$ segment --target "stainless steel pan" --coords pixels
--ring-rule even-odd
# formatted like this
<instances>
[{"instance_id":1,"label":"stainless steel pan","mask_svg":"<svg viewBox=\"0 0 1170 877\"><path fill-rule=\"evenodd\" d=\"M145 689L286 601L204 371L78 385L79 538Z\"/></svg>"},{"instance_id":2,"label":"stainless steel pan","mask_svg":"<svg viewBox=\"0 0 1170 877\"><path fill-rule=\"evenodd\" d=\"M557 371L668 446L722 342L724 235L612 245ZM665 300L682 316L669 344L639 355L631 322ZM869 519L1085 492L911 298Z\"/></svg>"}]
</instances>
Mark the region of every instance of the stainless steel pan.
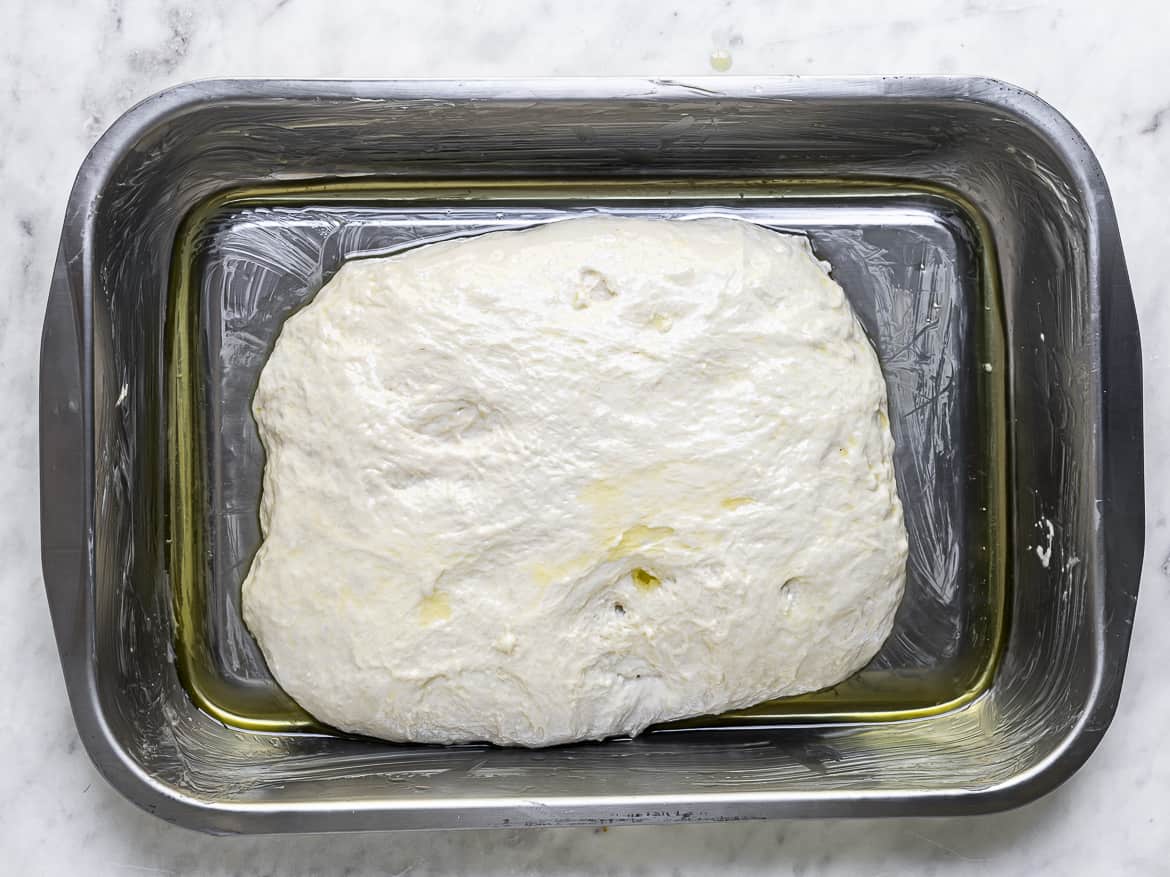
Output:
<instances>
[{"instance_id":1,"label":"stainless steel pan","mask_svg":"<svg viewBox=\"0 0 1170 877\"><path fill-rule=\"evenodd\" d=\"M148 99L118 120L86 159L70 198L45 326L41 370L42 551L45 581L68 688L81 736L100 771L131 799L168 820L215 832L536 825L989 811L1020 804L1050 789L1081 765L1106 729L1116 704L1134 611L1143 538L1140 361L1136 320L1112 207L1100 169L1078 133L1039 98L984 78L753 79L314 82L226 81L185 84ZM277 689L238 617L238 586L259 538L255 512L263 460L247 402L279 322L316 290L346 256L495 227L525 225L589 211L676 216L722 212L807 235L841 280L879 352L889 387L899 480L912 541L907 597L888 646L860 676L829 692L658 729L638 738L536 751L395 745L340 735L314 724Z\"/></svg>"}]
</instances>

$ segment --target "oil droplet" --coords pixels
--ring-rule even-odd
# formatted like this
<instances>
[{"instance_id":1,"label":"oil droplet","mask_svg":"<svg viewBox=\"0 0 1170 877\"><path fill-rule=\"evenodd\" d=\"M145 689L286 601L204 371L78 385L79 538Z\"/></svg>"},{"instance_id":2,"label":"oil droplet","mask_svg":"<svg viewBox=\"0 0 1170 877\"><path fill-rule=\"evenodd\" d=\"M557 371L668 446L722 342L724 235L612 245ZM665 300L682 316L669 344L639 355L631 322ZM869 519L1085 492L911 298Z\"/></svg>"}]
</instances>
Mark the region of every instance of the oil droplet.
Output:
<instances>
[{"instance_id":1,"label":"oil droplet","mask_svg":"<svg viewBox=\"0 0 1170 877\"><path fill-rule=\"evenodd\" d=\"M671 317L665 314L655 313L651 319L651 323L659 332L664 334L669 332L673 325L673 321Z\"/></svg>"},{"instance_id":2,"label":"oil droplet","mask_svg":"<svg viewBox=\"0 0 1170 877\"><path fill-rule=\"evenodd\" d=\"M725 49L717 49L710 54L710 65L716 72L727 72L732 67L732 57L730 52Z\"/></svg>"},{"instance_id":3,"label":"oil droplet","mask_svg":"<svg viewBox=\"0 0 1170 877\"><path fill-rule=\"evenodd\" d=\"M451 618L451 609L447 595L443 592L437 590L421 600L419 606L419 622L424 625L430 625Z\"/></svg>"},{"instance_id":4,"label":"oil droplet","mask_svg":"<svg viewBox=\"0 0 1170 877\"><path fill-rule=\"evenodd\" d=\"M642 568L635 568L631 573L631 577L635 585L639 590L646 591L651 591L659 587L661 583L660 579Z\"/></svg>"},{"instance_id":5,"label":"oil droplet","mask_svg":"<svg viewBox=\"0 0 1170 877\"><path fill-rule=\"evenodd\" d=\"M639 524L631 527L623 532L616 546L610 550L609 555L610 559L618 559L633 553L650 544L667 538L675 534L674 529L669 527L651 527Z\"/></svg>"},{"instance_id":6,"label":"oil droplet","mask_svg":"<svg viewBox=\"0 0 1170 877\"><path fill-rule=\"evenodd\" d=\"M732 510L754 502L753 498L740 496L738 497L729 497L722 500L720 504L724 509Z\"/></svg>"}]
</instances>

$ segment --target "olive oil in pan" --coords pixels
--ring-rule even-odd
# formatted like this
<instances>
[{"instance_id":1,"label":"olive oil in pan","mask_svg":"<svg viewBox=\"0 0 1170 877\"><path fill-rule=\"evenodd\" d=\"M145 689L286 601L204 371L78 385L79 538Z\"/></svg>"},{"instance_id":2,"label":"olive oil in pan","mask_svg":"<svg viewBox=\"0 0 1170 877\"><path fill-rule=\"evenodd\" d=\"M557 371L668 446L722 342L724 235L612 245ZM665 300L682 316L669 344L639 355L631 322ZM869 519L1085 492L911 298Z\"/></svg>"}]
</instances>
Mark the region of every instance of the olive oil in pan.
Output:
<instances>
[{"instance_id":1,"label":"olive oil in pan","mask_svg":"<svg viewBox=\"0 0 1170 877\"><path fill-rule=\"evenodd\" d=\"M199 707L230 726L265 732L336 733L314 721L272 681L239 615L239 588L257 545L260 454L236 474L240 449L226 447L228 431L249 427L251 396L264 357L253 350L242 369L248 378L232 394L217 382L215 338L256 343L259 332L248 320L267 320L270 334L327 279L327 262L436 238L531 224L590 209L679 218L720 213L811 235L820 258L828 258L890 369L920 367L897 359L904 347L878 316L866 325L868 287L889 267L890 255L873 252L872 236L894 248L920 285L912 301L891 298L886 304L915 326L953 334L962 352L945 362L951 385L965 387L962 439L970 478L946 526L963 549L961 569L940 562L935 519L921 512L930 495L907 495L908 484L930 479L920 469L957 452L941 445L900 455L898 475L912 543L907 593L890 639L871 665L831 689L783 699L713 717L689 719L662 726L672 730L835 722L880 722L939 714L972 701L991 685L1007 623L1005 364L996 257L985 219L956 192L912 182L852 180L613 180L578 181L344 181L304 182L225 191L189 214L178 235L172 261L167 333L169 569L173 589L176 665L185 688ZM918 246L923 228L952 228L966 268L944 282ZM897 435L898 418L915 416L932 398L908 397L900 410L891 391L891 412L899 444L939 442L935 432ZM935 616L946 616L951 633L934 637L930 653L915 638ZM283 287L267 276L285 261L301 265L301 281ZM369 248L360 230L381 225L396 231ZM241 251L227 239L236 231L270 243ZM933 604L936 567L947 569L945 604ZM658 585L652 570L633 570L640 591ZM234 283L251 283L231 309L225 305ZM305 274L305 260L316 261L319 270ZM822 251L843 246L844 257Z\"/></svg>"}]
</instances>

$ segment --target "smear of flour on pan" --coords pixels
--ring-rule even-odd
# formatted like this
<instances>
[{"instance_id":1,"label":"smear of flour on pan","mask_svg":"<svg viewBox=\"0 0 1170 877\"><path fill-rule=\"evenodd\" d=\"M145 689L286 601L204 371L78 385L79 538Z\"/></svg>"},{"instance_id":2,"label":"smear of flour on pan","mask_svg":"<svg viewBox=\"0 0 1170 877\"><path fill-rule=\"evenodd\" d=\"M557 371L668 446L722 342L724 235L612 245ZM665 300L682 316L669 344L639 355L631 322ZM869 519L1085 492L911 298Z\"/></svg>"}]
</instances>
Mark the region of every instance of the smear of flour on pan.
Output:
<instances>
[{"instance_id":1,"label":"smear of flour on pan","mask_svg":"<svg viewBox=\"0 0 1170 877\"><path fill-rule=\"evenodd\" d=\"M1051 559L1054 537L1054 526L1050 519L1045 517L1041 517L1036 526L1046 530L1047 546L1037 544L1034 549L1044 568L1048 569Z\"/></svg>"}]
</instances>

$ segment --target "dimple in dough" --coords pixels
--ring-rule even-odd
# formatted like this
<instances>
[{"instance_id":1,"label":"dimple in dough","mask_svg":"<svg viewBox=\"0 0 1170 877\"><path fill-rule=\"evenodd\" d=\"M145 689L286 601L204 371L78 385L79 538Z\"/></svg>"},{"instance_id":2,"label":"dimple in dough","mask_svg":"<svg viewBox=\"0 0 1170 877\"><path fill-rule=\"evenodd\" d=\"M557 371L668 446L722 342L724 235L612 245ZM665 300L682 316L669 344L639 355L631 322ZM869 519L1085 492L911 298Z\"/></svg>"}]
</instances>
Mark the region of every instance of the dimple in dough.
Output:
<instances>
[{"instance_id":1,"label":"dimple in dough","mask_svg":"<svg viewBox=\"0 0 1170 877\"><path fill-rule=\"evenodd\" d=\"M907 539L895 483L884 382L877 359L842 292L804 240L731 219L665 220L588 217L423 246L398 256L347 262L308 306L287 321L260 378L253 409L267 454L261 510L264 539L243 586L244 614L281 686L317 719L341 729L399 741L540 746L639 732L651 723L733 709L838 683L868 662L888 636L904 585Z\"/></svg>"}]
</instances>

